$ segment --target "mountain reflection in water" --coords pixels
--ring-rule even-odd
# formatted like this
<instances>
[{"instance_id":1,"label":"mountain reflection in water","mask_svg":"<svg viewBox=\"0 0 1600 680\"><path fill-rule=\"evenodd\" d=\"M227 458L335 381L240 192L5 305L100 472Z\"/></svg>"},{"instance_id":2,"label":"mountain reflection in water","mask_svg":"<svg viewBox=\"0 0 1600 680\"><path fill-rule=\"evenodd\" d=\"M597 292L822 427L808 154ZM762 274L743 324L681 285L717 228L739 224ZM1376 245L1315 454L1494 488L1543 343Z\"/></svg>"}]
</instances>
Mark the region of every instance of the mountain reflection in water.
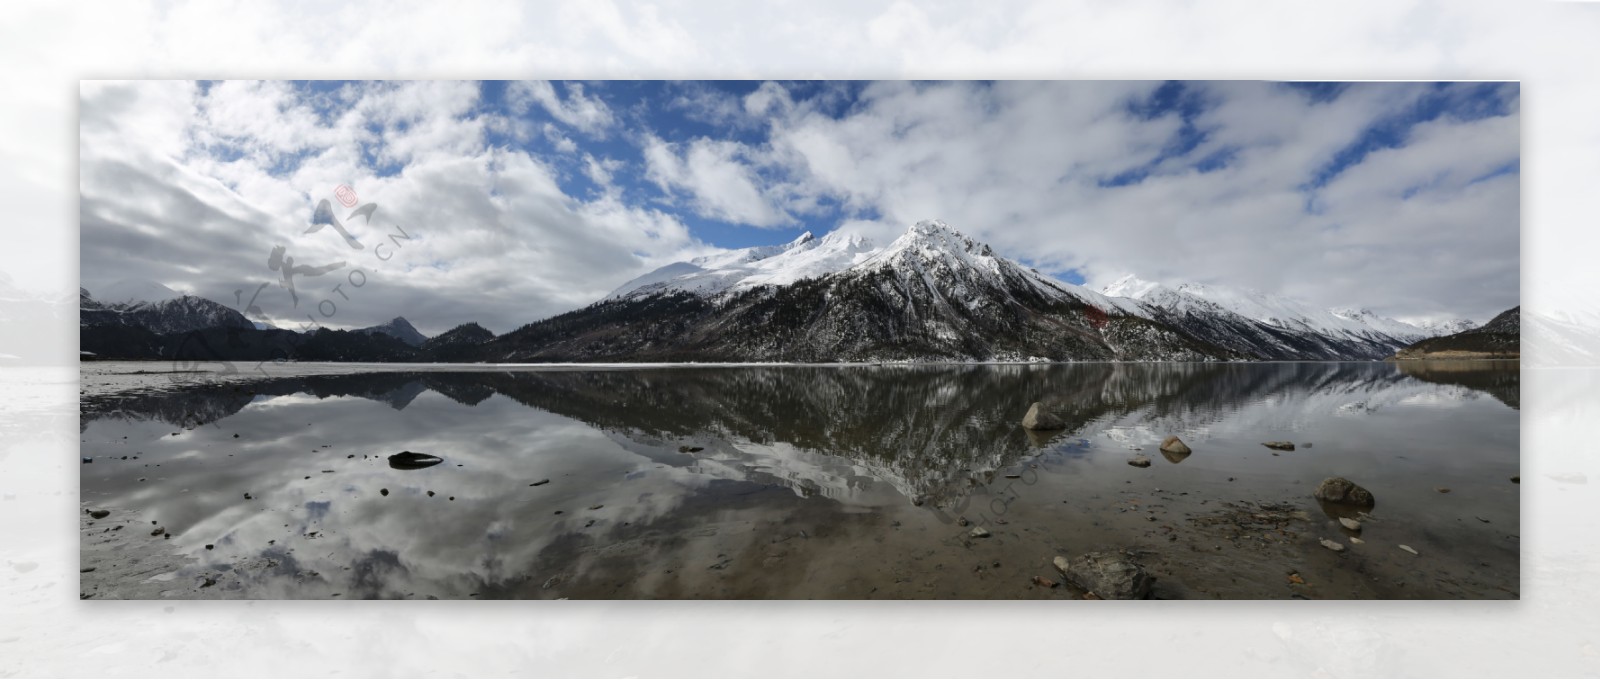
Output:
<instances>
[{"instance_id":1,"label":"mountain reflection in water","mask_svg":"<svg viewBox=\"0 0 1600 680\"><path fill-rule=\"evenodd\" d=\"M950 523L996 480L1044 460L1086 459L1116 448L1153 448L1163 435L1180 434L1198 451L1192 459L1168 455L1157 464L1224 465L1217 449L1271 430L1310 431L1355 413L1370 420L1385 410L1476 404L1474 413L1504 412L1495 422L1515 442L1518 377L1516 363L1357 363L988 365L848 367L727 367L387 372L276 378L246 383L207 383L90 397L82 403L83 454L108 463L84 467L84 501L152 516L172 534L170 548L203 558L187 570L207 568L226 551L239 597L404 597L409 595L542 597L560 590L556 583L578 579L606 543L652 542L651 555L693 538L699 518L745 513L754 521L907 508ZM1060 432L1023 431L1019 418L1038 400L1068 423ZM385 457L402 450L442 456L444 464L421 470L391 470ZM683 594L622 573L634 582L615 596ZM1464 417L1449 416L1463 438L1476 436ZM320 544L293 550L309 531ZM785 489L792 501L773 500L770 489ZM216 554L195 547L216 542Z\"/></svg>"}]
</instances>

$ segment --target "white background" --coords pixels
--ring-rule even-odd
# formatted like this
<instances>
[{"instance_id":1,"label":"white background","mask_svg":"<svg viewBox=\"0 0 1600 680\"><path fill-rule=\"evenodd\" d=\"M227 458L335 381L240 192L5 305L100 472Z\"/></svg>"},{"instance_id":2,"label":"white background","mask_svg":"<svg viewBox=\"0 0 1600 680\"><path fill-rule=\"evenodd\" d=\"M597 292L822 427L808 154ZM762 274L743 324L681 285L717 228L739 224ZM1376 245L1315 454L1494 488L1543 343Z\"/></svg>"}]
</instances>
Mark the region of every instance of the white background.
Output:
<instances>
[{"instance_id":1,"label":"white background","mask_svg":"<svg viewBox=\"0 0 1600 680\"><path fill-rule=\"evenodd\" d=\"M94 78L217 77L280 78L1027 78L1512 79L1523 81L1523 301L1530 310L1596 305L1595 252L1600 164L1600 4L1536 2L1112 2L897 4L874 2L631 4L402 3L6 4L0 8L0 269L28 288L69 292L77 285L77 80ZM1575 367L1526 370L1523 386L1523 599L1519 602L1204 602L1078 603L1064 602L79 602L77 595L77 433L75 368L0 370L0 645L0 676L469 675L1594 675L1600 672L1600 543L1595 530L1594 453L1586 427L1600 415L1600 371ZM77 343L72 323L35 331Z\"/></svg>"}]
</instances>

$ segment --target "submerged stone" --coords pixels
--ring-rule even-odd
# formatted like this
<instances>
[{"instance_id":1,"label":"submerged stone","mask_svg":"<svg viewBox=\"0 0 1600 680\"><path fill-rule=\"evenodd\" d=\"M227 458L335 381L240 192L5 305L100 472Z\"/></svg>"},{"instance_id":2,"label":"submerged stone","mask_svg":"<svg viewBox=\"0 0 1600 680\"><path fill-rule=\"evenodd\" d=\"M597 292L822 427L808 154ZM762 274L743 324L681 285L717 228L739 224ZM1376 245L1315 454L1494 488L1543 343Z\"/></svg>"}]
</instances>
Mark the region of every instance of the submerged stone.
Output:
<instances>
[{"instance_id":1,"label":"submerged stone","mask_svg":"<svg viewBox=\"0 0 1600 680\"><path fill-rule=\"evenodd\" d=\"M1041 402L1033 402L1022 421L1022 427L1031 430L1057 430L1065 428L1065 423L1058 417L1047 410Z\"/></svg>"}]
</instances>

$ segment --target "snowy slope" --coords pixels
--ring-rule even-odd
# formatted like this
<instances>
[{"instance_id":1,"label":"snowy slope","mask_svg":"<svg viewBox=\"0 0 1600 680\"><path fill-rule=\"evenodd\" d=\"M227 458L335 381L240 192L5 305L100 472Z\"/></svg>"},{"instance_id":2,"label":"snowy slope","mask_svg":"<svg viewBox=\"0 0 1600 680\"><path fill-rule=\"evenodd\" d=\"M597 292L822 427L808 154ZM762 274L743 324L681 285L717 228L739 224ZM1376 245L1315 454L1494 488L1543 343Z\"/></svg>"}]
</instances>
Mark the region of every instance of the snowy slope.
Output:
<instances>
[{"instance_id":1,"label":"snowy slope","mask_svg":"<svg viewBox=\"0 0 1600 680\"><path fill-rule=\"evenodd\" d=\"M1139 279L1129 274L1101 291L1108 295L1144 301L1168 309L1200 312L1222 310L1262 323L1287 330L1339 337L1352 337L1370 339L1385 337L1409 343L1429 336L1427 331L1413 325L1377 315L1369 310L1337 309L1323 309L1298 300L1248 289L1196 284L1182 284L1172 287Z\"/></svg>"},{"instance_id":2,"label":"snowy slope","mask_svg":"<svg viewBox=\"0 0 1600 680\"><path fill-rule=\"evenodd\" d=\"M1455 334L1478 327L1478 323L1468 319L1455 319L1442 321L1424 321L1412 323L1425 333L1427 337L1436 337Z\"/></svg>"},{"instance_id":3,"label":"snowy slope","mask_svg":"<svg viewBox=\"0 0 1600 680\"><path fill-rule=\"evenodd\" d=\"M915 224L888 246L871 254L858 264L843 272L843 276L861 276L871 272L893 271L907 283L925 285L934 295L971 306L984 298L972 294L981 289L1002 290L1019 283L1049 298L1075 298L1110 313L1149 317L1142 306L1131 300L1110 297L1079 286L1048 278L1037 272L996 254L989 246L970 239L942 221L926 220Z\"/></svg>"},{"instance_id":4,"label":"snowy slope","mask_svg":"<svg viewBox=\"0 0 1600 680\"><path fill-rule=\"evenodd\" d=\"M607 299L633 298L662 292L681 291L710 296L726 292L736 292L763 285L787 285L799 280L834 273L863 260L873 252L873 245L866 238L834 232L818 240L808 231L790 243L777 246L761 246L730 251L665 266L626 283L608 295Z\"/></svg>"}]
</instances>

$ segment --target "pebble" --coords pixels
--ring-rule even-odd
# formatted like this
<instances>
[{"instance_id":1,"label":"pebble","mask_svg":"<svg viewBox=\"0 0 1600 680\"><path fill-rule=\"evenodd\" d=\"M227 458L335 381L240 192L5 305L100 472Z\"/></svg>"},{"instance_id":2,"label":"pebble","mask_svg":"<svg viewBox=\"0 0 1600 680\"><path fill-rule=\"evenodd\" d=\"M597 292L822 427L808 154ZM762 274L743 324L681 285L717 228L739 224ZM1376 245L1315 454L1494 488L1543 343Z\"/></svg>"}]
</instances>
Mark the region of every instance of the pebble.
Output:
<instances>
[{"instance_id":1,"label":"pebble","mask_svg":"<svg viewBox=\"0 0 1600 680\"><path fill-rule=\"evenodd\" d=\"M1337 553L1345 551L1345 546L1332 540L1325 539L1321 539L1320 544L1324 547Z\"/></svg>"},{"instance_id":2,"label":"pebble","mask_svg":"<svg viewBox=\"0 0 1600 680\"><path fill-rule=\"evenodd\" d=\"M1128 464L1131 466L1143 468L1148 468L1151 464L1150 460L1147 456L1139 455L1128 460Z\"/></svg>"},{"instance_id":3,"label":"pebble","mask_svg":"<svg viewBox=\"0 0 1600 680\"><path fill-rule=\"evenodd\" d=\"M1435 490L1439 493L1450 493L1450 489L1446 487L1436 487Z\"/></svg>"},{"instance_id":4,"label":"pebble","mask_svg":"<svg viewBox=\"0 0 1600 680\"><path fill-rule=\"evenodd\" d=\"M598 505L591 506L590 505L589 510L593 511L594 510L598 510L604 507L603 505L597 504Z\"/></svg>"},{"instance_id":5,"label":"pebble","mask_svg":"<svg viewBox=\"0 0 1600 680\"><path fill-rule=\"evenodd\" d=\"M1520 476L1514 476L1509 479L1513 483L1520 484Z\"/></svg>"},{"instance_id":6,"label":"pebble","mask_svg":"<svg viewBox=\"0 0 1600 680\"><path fill-rule=\"evenodd\" d=\"M203 547L207 550L213 550L214 548L214 544L207 544Z\"/></svg>"},{"instance_id":7,"label":"pebble","mask_svg":"<svg viewBox=\"0 0 1600 680\"><path fill-rule=\"evenodd\" d=\"M543 479L539 481L528 485L531 487L535 487L543 485L548 483L551 481L548 479Z\"/></svg>"},{"instance_id":8,"label":"pebble","mask_svg":"<svg viewBox=\"0 0 1600 680\"><path fill-rule=\"evenodd\" d=\"M1359 522L1351 518L1341 517L1338 521L1344 527L1352 531L1361 531L1362 526Z\"/></svg>"},{"instance_id":9,"label":"pebble","mask_svg":"<svg viewBox=\"0 0 1600 680\"><path fill-rule=\"evenodd\" d=\"M1034 576L1032 580L1034 584L1046 588L1054 588L1058 585L1055 581L1039 576Z\"/></svg>"},{"instance_id":10,"label":"pebble","mask_svg":"<svg viewBox=\"0 0 1600 680\"><path fill-rule=\"evenodd\" d=\"M976 538L981 538L988 537L991 535L989 531L982 527L974 527L969 533L970 536Z\"/></svg>"},{"instance_id":11,"label":"pebble","mask_svg":"<svg viewBox=\"0 0 1600 680\"><path fill-rule=\"evenodd\" d=\"M389 491L387 488L383 488L381 489L380 490L380 495L385 496L389 495Z\"/></svg>"},{"instance_id":12,"label":"pebble","mask_svg":"<svg viewBox=\"0 0 1600 680\"><path fill-rule=\"evenodd\" d=\"M959 526L964 527L969 526L970 523L968 519L963 516L958 518L957 522Z\"/></svg>"},{"instance_id":13,"label":"pebble","mask_svg":"<svg viewBox=\"0 0 1600 680\"><path fill-rule=\"evenodd\" d=\"M92 518L97 519L102 519L110 515L110 511L106 510L94 510L89 513Z\"/></svg>"},{"instance_id":14,"label":"pebble","mask_svg":"<svg viewBox=\"0 0 1600 680\"><path fill-rule=\"evenodd\" d=\"M431 490L430 490L426 492L426 496L431 497L435 496L435 492Z\"/></svg>"},{"instance_id":15,"label":"pebble","mask_svg":"<svg viewBox=\"0 0 1600 680\"><path fill-rule=\"evenodd\" d=\"M1408 545L1400 544L1399 548L1405 551L1414 555L1419 555L1418 551Z\"/></svg>"},{"instance_id":16,"label":"pebble","mask_svg":"<svg viewBox=\"0 0 1600 680\"><path fill-rule=\"evenodd\" d=\"M1364 540L1358 537L1348 537L1348 539L1351 543L1356 545L1360 545L1364 544Z\"/></svg>"}]
</instances>

